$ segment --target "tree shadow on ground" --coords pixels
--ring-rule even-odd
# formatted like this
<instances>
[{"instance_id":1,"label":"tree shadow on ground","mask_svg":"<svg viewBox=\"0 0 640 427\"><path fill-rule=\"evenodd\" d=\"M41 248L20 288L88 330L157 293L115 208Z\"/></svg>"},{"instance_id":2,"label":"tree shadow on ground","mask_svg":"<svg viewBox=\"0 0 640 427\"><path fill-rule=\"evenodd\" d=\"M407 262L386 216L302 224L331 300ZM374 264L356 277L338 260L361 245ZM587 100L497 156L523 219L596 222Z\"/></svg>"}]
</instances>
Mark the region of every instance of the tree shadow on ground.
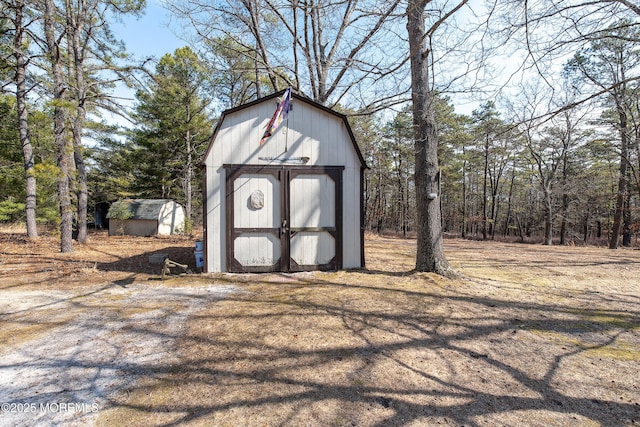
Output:
<instances>
[{"instance_id":1,"label":"tree shadow on ground","mask_svg":"<svg viewBox=\"0 0 640 427\"><path fill-rule=\"evenodd\" d=\"M208 425L240 424L295 425L362 425L383 426L419 424L483 425L548 424L578 425L590 421L606 425L624 425L639 421L639 390L634 378L637 369L639 314L637 304L623 310L581 309L555 302L507 301L497 298L479 298L440 288L436 291L418 283L429 279L415 276L410 283L367 283L369 276L354 272L321 274L275 285L270 281L249 286L250 292L234 295L191 317L187 334L175 337L181 364L135 366L145 379L144 385L134 385L127 395L110 399L113 409L110 420L146 420L149 424L169 426L198 421ZM367 285L346 284L343 279L359 281ZM633 349L626 352L623 342L633 342ZM132 366L119 367L130 372Z\"/></svg>"},{"instance_id":2,"label":"tree shadow on ground","mask_svg":"<svg viewBox=\"0 0 640 427\"><path fill-rule=\"evenodd\" d=\"M107 425L333 425L337 426L452 425L628 425L640 422L640 384L636 381L640 354L640 300L612 292L541 287L528 288L509 281L448 280L424 273L354 271L318 273L206 276L213 284L208 288L135 285L133 277L51 306L41 306L56 329L36 342L4 357L0 371L8 380L3 392L7 402L100 402L100 423ZM150 252L97 266L112 271L142 271ZM21 311L8 319L36 329L42 320ZM214 291L240 285L244 291L223 295ZM83 314L70 322L66 317L66 306ZM38 414L40 425L51 425L50 414Z\"/></svg>"}]
</instances>

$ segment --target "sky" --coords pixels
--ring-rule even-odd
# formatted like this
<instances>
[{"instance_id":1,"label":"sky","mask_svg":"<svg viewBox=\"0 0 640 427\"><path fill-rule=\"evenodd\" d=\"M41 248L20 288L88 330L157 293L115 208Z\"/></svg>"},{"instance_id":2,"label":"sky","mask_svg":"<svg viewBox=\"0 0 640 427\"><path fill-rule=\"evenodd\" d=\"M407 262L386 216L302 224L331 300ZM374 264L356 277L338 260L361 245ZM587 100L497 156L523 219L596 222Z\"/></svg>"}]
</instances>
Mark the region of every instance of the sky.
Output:
<instances>
[{"instance_id":1,"label":"sky","mask_svg":"<svg viewBox=\"0 0 640 427\"><path fill-rule=\"evenodd\" d=\"M171 21L170 13L159 4L161 3L156 0L148 0L145 13L141 18L128 17L121 23L113 23L112 30L117 37L125 42L128 51L132 53L137 57L143 58L153 56L157 59L167 53L172 53L176 49L185 46L186 42L180 39L170 27Z\"/></svg>"},{"instance_id":2,"label":"sky","mask_svg":"<svg viewBox=\"0 0 640 427\"><path fill-rule=\"evenodd\" d=\"M113 22L111 28L117 38L124 42L129 53L133 54L136 59L143 60L152 56L156 61L167 53L173 53L176 49L187 45L187 41L181 40L176 29L177 25L170 13L161 4L163 0L147 0L145 12L143 16L139 18L128 16L121 22ZM120 98L124 104L131 107L135 99L135 92L121 85L115 91L114 95ZM478 103L460 100L456 104L456 111L469 114ZM126 126L131 125L121 118L116 116L104 117L110 122L114 122Z\"/></svg>"},{"instance_id":3,"label":"sky","mask_svg":"<svg viewBox=\"0 0 640 427\"><path fill-rule=\"evenodd\" d=\"M128 16L120 22L113 22L110 27L116 38L124 42L127 50L131 54L137 59L143 60L147 58L152 57L157 60L167 53L173 53L177 48L184 47L187 43L179 38L171 28L171 20L170 13L160 5L159 0L148 0L144 15L139 18ZM114 94L125 105L131 108L135 99L135 91L121 84L116 87ZM104 113L104 119L111 124L118 124L127 127L131 124L123 118L112 114Z\"/></svg>"}]
</instances>

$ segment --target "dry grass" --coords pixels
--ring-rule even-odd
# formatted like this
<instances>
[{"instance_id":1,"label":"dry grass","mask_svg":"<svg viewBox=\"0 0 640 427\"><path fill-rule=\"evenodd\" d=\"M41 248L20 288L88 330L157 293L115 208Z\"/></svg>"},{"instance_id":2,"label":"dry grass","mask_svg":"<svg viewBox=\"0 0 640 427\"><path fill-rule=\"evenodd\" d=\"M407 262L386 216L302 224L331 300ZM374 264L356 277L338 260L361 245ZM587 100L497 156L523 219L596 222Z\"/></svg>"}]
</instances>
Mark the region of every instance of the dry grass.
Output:
<instances>
[{"instance_id":1,"label":"dry grass","mask_svg":"<svg viewBox=\"0 0 640 427\"><path fill-rule=\"evenodd\" d=\"M414 250L412 242L384 239L369 239L369 271L286 275L216 276L216 282L243 280L246 292L217 303L190 319L188 333L180 339L177 349L182 364L176 372L146 384L115 404L114 410L101 420L108 426L132 419L148 425L384 425L621 425L639 422L640 385L636 379L640 361L640 351L637 282L619 280L638 276L640 265L637 252L508 245L447 241L449 259L468 279L455 282L431 275L410 273Z\"/></svg>"},{"instance_id":2,"label":"dry grass","mask_svg":"<svg viewBox=\"0 0 640 427\"><path fill-rule=\"evenodd\" d=\"M204 304L196 312L190 312L180 333L174 334L165 360L142 366L123 365L120 369L142 371L135 382L112 392L96 423L105 426L192 425L196 426L281 425L380 426L407 425L577 425L632 425L640 423L640 251L596 249L446 240L446 256L464 278L453 280L411 271L415 249L413 241L367 237L367 271L286 274L187 276L164 283L148 282L153 287L199 287L212 284L237 286L244 290ZM16 275L0 279L0 287L6 290L51 288L78 291L83 310L97 309L102 301L107 310L129 318L146 307L124 307L118 298L85 297L89 290L128 277L131 283L153 277L140 260L164 244L189 253L192 241L168 241L128 239L129 256L115 254L109 242L101 242L71 256L33 254L29 262L73 271L63 276L58 271L36 273L37 282L27 284ZM2 261L19 271L17 256L5 256ZM156 336L157 330L145 323L136 332ZM170 300L166 301L173 312L181 308Z\"/></svg>"}]
</instances>

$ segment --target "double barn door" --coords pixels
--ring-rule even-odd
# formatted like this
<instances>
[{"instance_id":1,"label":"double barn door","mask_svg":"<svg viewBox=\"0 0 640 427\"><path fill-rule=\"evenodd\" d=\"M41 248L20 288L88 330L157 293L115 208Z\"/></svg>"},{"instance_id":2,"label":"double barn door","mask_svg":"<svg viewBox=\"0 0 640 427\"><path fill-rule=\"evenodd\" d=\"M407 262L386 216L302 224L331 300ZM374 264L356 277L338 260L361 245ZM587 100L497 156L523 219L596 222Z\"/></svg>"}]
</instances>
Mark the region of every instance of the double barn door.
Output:
<instances>
[{"instance_id":1,"label":"double barn door","mask_svg":"<svg viewBox=\"0 0 640 427\"><path fill-rule=\"evenodd\" d=\"M227 233L226 240L227 270L231 272L253 272L323 270L341 269L342 265L342 175L343 167L226 165L226 203Z\"/></svg>"}]
</instances>

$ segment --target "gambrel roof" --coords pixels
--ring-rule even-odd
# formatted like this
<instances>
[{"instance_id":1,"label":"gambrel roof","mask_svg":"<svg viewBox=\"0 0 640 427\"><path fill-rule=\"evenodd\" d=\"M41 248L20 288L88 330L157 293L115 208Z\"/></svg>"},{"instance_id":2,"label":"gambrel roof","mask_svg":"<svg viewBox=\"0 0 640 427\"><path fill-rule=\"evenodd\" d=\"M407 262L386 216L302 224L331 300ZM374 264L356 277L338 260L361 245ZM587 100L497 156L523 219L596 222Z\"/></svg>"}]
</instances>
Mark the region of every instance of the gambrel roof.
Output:
<instances>
[{"instance_id":1,"label":"gambrel roof","mask_svg":"<svg viewBox=\"0 0 640 427\"><path fill-rule=\"evenodd\" d=\"M334 116L342 121L348 133L350 141L362 167L368 169L366 163L358 145L346 115L340 113L310 99L292 92L292 103L295 110L295 101L300 101ZM209 154L226 116L242 110L251 108L256 105L266 101L275 100L283 95L286 90L283 90L267 96L239 106L223 111L219 119L209 144L202 158L201 165Z\"/></svg>"},{"instance_id":2,"label":"gambrel roof","mask_svg":"<svg viewBox=\"0 0 640 427\"><path fill-rule=\"evenodd\" d=\"M153 220L157 221L159 219L162 208L168 203L173 203L173 200L169 199L126 199L120 201L114 202L114 205L123 204L127 205L128 210L134 215L128 219L139 220Z\"/></svg>"}]
</instances>

